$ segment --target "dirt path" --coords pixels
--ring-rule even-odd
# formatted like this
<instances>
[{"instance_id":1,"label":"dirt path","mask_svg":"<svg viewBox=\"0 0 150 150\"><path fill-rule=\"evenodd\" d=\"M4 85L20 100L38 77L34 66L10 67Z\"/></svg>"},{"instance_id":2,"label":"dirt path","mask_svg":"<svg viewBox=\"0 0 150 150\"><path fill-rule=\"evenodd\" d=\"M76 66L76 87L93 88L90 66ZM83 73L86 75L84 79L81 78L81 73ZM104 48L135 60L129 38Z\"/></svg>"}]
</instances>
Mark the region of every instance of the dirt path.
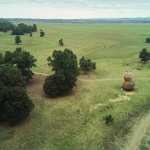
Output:
<instances>
[{"instance_id":1,"label":"dirt path","mask_svg":"<svg viewBox=\"0 0 150 150\"><path fill-rule=\"evenodd\" d=\"M87 82L100 81L108 81L119 80L123 80L123 78L110 78L96 79L86 79L78 78L78 80ZM44 76L48 76L49 74L37 72L34 72L35 74ZM138 78L138 80L149 80L150 78Z\"/></svg>"},{"instance_id":2,"label":"dirt path","mask_svg":"<svg viewBox=\"0 0 150 150\"><path fill-rule=\"evenodd\" d=\"M145 134L148 127L149 125L150 127L150 111L149 113L136 121L135 126L134 125L131 133L128 138L128 141L126 145L124 150L138 150L138 147L141 143L141 141Z\"/></svg>"}]
</instances>

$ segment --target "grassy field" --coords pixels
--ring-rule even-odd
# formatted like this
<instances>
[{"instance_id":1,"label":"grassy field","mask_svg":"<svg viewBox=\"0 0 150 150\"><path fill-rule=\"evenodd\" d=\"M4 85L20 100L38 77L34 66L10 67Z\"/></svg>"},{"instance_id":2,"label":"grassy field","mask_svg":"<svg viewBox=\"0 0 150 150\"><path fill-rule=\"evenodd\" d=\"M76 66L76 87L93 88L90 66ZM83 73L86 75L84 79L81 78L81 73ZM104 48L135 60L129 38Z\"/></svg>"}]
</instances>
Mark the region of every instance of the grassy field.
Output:
<instances>
[{"instance_id":1,"label":"grassy field","mask_svg":"<svg viewBox=\"0 0 150 150\"><path fill-rule=\"evenodd\" d=\"M94 62L96 62L97 68L95 72L88 75L80 75L77 84L72 94L54 99L34 96L37 94L36 91L28 89L29 96L31 97L35 105L35 108L28 119L20 124L12 127L7 126L1 123L0 126L0 149L5 150L78 150L113 150L121 149L121 147L124 143L126 134L130 132L130 128L134 120L140 113L144 113L150 107L150 96L149 92L150 86L150 63L142 65L138 57L139 53L145 46L150 52L150 45L145 43L145 39L150 36L150 24L46 24L37 24L39 32L33 33L33 38L28 35L21 36L22 42L19 46L20 47L34 55L37 60L37 67L32 70L36 72L51 74L51 70L47 64L47 57L51 55L54 50L63 50L65 47L70 49L77 55L78 60L83 56L90 59ZM15 43L14 36L9 33L0 33L0 52L4 52L8 50L14 51L17 46ZM135 90L132 92L126 92L120 89L123 81L123 73L128 70L133 72L135 84ZM111 125L106 125L103 119L103 117L110 114L113 116L115 122ZM64 47L58 46L58 40L63 37L64 43ZM45 37L40 37L39 29L42 29L45 33ZM39 76L40 79L44 81L45 76ZM33 81L36 83L38 77Z\"/></svg>"}]
</instances>

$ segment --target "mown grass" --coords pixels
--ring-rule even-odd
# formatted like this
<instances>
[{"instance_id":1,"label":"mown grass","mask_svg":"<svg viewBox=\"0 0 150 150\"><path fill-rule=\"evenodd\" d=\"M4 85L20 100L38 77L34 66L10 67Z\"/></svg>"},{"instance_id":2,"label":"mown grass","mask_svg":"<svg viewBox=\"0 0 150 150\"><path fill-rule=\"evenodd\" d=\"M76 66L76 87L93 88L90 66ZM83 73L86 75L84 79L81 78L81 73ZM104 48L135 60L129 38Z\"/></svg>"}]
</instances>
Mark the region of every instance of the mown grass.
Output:
<instances>
[{"instance_id":1,"label":"mown grass","mask_svg":"<svg viewBox=\"0 0 150 150\"><path fill-rule=\"evenodd\" d=\"M37 24L38 28L38 32L33 34L33 38L28 35L21 36L22 44L18 45L15 45L14 36L10 35L10 32L0 34L0 52L3 52L7 50L13 50L18 46L29 52L37 58L37 67L32 69L34 71L44 73L52 73L46 62L47 57L52 54L53 50L63 50L65 47L70 49L77 55L78 60L83 56L92 59L92 61L96 62L97 67L96 71L88 75L80 75L74 92L70 95L48 100L44 99L32 99L35 104L35 108L30 117L24 122L18 125L10 127L3 124L0 125L0 149L8 150L9 149L14 150L18 149L27 150L79 150L91 150L116 149L116 145L122 146L122 137L130 131L131 124L128 123L133 120L134 120L135 116L147 110L150 105L150 96L149 92L150 86L150 76L149 72L150 66L149 64L142 65L139 60L138 55L142 48L146 48L150 51L150 45L145 43L145 39L149 36L150 31L149 24L97 24L93 25L83 24ZM121 91L121 85L123 81L123 73L128 70L132 71L134 76L135 86L134 95L131 96L129 101L110 102L110 99L115 99L120 96L127 96L122 89ZM114 121L113 125L106 125L103 117L110 114L114 117ZM58 41L60 38L64 38L64 47L58 46ZM41 38L39 32L40 28L44 30L46 36ZM116 143L115 138L116 136L120 139Z\"/></svg>"}]
</instances>

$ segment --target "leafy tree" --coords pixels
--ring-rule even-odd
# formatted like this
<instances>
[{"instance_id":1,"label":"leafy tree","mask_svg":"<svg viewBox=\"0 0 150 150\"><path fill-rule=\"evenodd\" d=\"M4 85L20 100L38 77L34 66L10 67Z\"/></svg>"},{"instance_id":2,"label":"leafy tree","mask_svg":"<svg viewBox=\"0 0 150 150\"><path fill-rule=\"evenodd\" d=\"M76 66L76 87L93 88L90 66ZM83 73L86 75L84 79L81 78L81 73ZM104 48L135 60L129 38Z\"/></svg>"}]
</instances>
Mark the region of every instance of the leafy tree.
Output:
<instances>
[{"instance_id":1,"label":"leafy tree","mask_svg":"<svg viewBox=\"0 0 150 150\"><path fill-rule=\"evenodd\" d=\"M150 38L148 38L150 37L146 38L146 43L150 43Z\"/></svg>"},{"instance_id":2,"label":"leafy tree","mask_svg":"<svg viewBox=\"0 0 150 150\"><path fill-rule=\"evenodd\" d=\"M139 55L140 56L138 57L142 59L139 61L143 61L145 64L150 58L150 53L146 51L148 50L145 48L143 48Z\"/></svg>"},{"instance_id":3,"label":"leafy tree","mask_svg":"<svg viewBox=\"0 0 150 150\"><path fill-rule=\"evenodd\" d=\"M30 26L27 25L23 23L19 23L21 24L18 24L18 27L22 30L23 34L26 33L28 33L30 29Z\"/></svg>"},{"instance_id":4,"label":"leafy tree","mask_svg":"<svg viewBox=\"0 0 150 150\"><path fill-rule=\"evenodd\" d=\"M35 62L37 61L30 53L25 51L20 48L16 48L16 50L12 52L8 51L6 51L4 56L3 57L3 64L6 64L10 66L15 66L20 70L22 75L26 78L27 81L30 81L28 80L33 78L32 77L34 74L31 69L32 67L36 67L36 66Z\"/></svg>"},{"instance_id":5,"label":"leafy tree","mask_svg":"<svg viewBox=\"0 0 150 150\"><path fill-rule=\"evenodd\" d=\"M53 59L49 56L47 59L49 63L47 64L50 66L52 66L52 70L56 72L52 75L47 77L43 86L45 93L52 97L53 97L64 94L69 93L73 88L76 84L74 83L77 81L77 77L79 74L79 72L77 64L77 58L75 54L70 50L66 48L64 51L56 50L55 49L52 55Z\"/></svg>"},{"instance_id":6,"label":"leafy tree","mask_svg":"<svg viewBox=\"0 0 150 150\"><path fill-rule=\"evenodd\" d=\"M16 36L15 39L15 44L18 44L22 42L20 36Z\"/></svg>"},{"instance_id":7,"label":"leafy tree","mask_svg":"<svg viewBox=\"0 0 150 150\"><path fill-rule=\"evenodd\" d=\"M27 27L27 33L32 33L33 31L33 27L31 25Z\"/></svg>"},{"instance_id":8,"label":"leafy tree","mask_svg":"<svg viewBox=\"0 0 150 150\"><path fill-rule=\"evenodd\" d=\"M14 27L11 34L14 35L24 35L23 29L22 29L18 26L16 27Z\"/></svg>"},{"instance_id":9,"label":"leafy tree","mask_svg":"<svg viewBox=\"0 0 150 150\"><path fill-rule=\"evenodd\" d=\"M63 40L64 39L60 39L58 43L59 43L60 46L63 46L64 45Z\"/></svg>"},{"instance_id":10,"label":"leafy tree","mask_svg":"<svg viewBox=\"0 0 150 150\"><path fill-rule=\"evenodd\" d=\"M0 88L0 121L2 121L6 122L10 124L16 124L16 123L26 119L28 117L34 106L34 105L30 99L29 98L25 89L19 87L3 86L4 87L0 86L3 88Z\"/></svg>"},{"instance_id":11,"label":"leafy tree","mask_svg":"<svg viewBox=\"0 0 150 150\"><path fill-rule=\"evenodd\" d=\"M24 86L26 81L25 80L25 79L22 75L20 71L20 69L19 71L16 67L8 66L0 66L0 80L2 84L3 82L3 85L8 86Z\"/></svg>"},{"instance_id":12,"label":"leafy tree","mask_svg":"<svg viewBox=\"0 0 150 150\"><path fill-rule=\"evenodd\" d=\"M34 24L33 23L32 32L36 32L37 30L37 26L38 25Z\"/></svg>"},{"instance_id":13,"label":"leafy tree","mask_svg":"<svg viewBox=\"0 0 150 150\"><path fill-rule=\"evenodd\" d=\"M63 74L60 75L60 79L58 75L59 74L52 74L54 75L47 76L44 83L43 88L43 89L47 95L51 97L55 97L59 95L61 95L61 89L62 83L66 82L63 80L65 79ZM59 86L60 84L60 88ZM60 82L57 82L58 81Z\"/></svg>"},{"instance_id":14,"label":"leafy tree","mask_svg":"<svg viewBox=\"0 0 150 150\"><path fill-rule=\"evenodd\" d=\"M45 35L45 34L43 30L40 30L40 37L46 36Z\"/></svg>"},{"instance_id":15,"label":"leafy tree","mask_svg":"<svg viewBox=\"0 0 150 150\"><path fill-rule=\"evenodd\" d=\"M82 58L81 58L79 63L80 67L81 70L85 72L84 73L91 71L92 69L95 70L96 68L96 63L91 61L90 59L85 59L83 55Z\"/></svg>"},{"instance_id":16,"label":"leafy tree","mask_svg":"<svg viewBox=\"0 0 150 150\"><path fill-rule=\"evenodd\" d=\"M6 21L2 21L1 23L0 21L0 31L5 32L6 32L13 29L14 27L15 26L11 23Z\"/></svg>"}]
</instances>

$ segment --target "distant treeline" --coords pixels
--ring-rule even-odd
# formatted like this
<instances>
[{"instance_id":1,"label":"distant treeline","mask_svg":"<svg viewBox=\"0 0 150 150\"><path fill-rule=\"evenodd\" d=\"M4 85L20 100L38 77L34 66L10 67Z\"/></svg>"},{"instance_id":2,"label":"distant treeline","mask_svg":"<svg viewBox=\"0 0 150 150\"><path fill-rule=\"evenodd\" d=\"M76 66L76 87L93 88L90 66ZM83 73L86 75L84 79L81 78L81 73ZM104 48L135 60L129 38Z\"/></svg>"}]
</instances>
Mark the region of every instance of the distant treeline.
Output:
<instances>
[{"instance_id":1,"label":"distant treeline","mask_svg":"<svg viewBox=\"0 0 150 150\"><path fill-rule=\"evenodd\" d=\"M37 31L37 27L36 24L33 24L33 26L24 24L25 23L19 23L18 25L14 25L14 24L9 21L11 20L8 20L0 19L0 31L5 32L6 32L10 30L13 32L10 34L15 35L24 35L25 33L29 33L36 32Z\"/></svg>"},{"instance_id":2,"label":"distant treeline","mask_svg":"<svg viewBox=\"0 0 150 150\"><path fill-rule=\"evenodd\" d=\"M87 19L39 19L23 18L9 18L5 19L1 18L0 20L5 20L11 22L35 22L56 23L150 23L150 17L146 17L148 18L103 18Z\"/></svg>"},{"instance_id":3,"label":"distant treeline","mask_svg":"<svg viewBox=\"0 0 150 150\"><path fill-rule=\"evenodd\" d=\"M0 20L0 31L5 32L10 31L8 30L13 30L13 29L15 26L10 22L1 22Z\"/></svg>"}]
</instances>

